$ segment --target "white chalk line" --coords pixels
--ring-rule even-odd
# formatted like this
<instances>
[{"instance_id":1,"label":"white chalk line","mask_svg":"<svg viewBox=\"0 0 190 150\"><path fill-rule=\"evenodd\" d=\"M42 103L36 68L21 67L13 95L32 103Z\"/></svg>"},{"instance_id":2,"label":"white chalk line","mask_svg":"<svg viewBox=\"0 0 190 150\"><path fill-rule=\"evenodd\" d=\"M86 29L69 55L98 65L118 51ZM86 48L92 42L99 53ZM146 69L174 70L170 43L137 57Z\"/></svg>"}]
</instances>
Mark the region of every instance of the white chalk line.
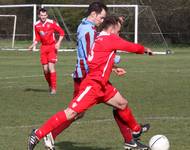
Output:
<instances>
[{"instance_id":1,"label":"white chalk line","mask_svg":"<svg viewBox=\"0 0 190 150\"><path fill-rule=\"evenodd\" d=\"M0 80L5 80L14 79L27 78L32 78L45 76L42 74L40 75L30 75L16 76L4 77L0 77ZM72 74L66 73L67 74L63 74L63 76L72 76Z\"/></svg>"},{"instance_id":2,"label":"white chalk line","mask_svg":"<svg viewBox=\"0 0 190 150\"><path fill-rule=\"evenodd\" d=\"M28 78L40 77L44 75L30 75L28 76L26 75L22 76L16 76L4 77L0 77L0 80L4 80L13 79Z\"/></svg>"},{"instance_id":3,"label":"white chalk line","mask_svg":"<svg viewBox=\"0 0 190 150\"><path fill-rule=\"evenodd\" d=\"M0 80L9 80L14 79L29 78L33 78L45 76L43 74L41 75L34 75L26 76L28 75L20 76L16 76L12 77L14 76L10 77L0 77ZM0 90L1 89L12 88L19 88L28 87L28 85L22 85L24 86L20 85L22 86L16 85L7 85L5 86L1 86ZM5 83L8 84L17 84L18 82L13 81L15 82L13 82L9 81ZM63 74L63 76L68 76L72 77L72 74L66 73L68 74ZM39 86L37 87L42 86L44 85L42 85L29 85L32 86L36 86L34 87Z\"/></svg>"},{"instance_id":4,"label":"white chalk line","mask_svg":"<svg viewBox=\"0 0 190 150\"><path fill-rule=\"evenodd\" d=\"M18 88L28 88L31 87L29 88L34 87L45 87L45 85L25 85L21 86L15 85L16 86L12 85L8 85L10 86L1 87L0 89L5 89ZM46 85L46 87L47 87L47 86Z\"/></svg>"},{"instance_id":5,"label":"white chalk line","mask_svg":"<svg viewBox=\"0 0 190 150\"><path fill-rule=\"evenodd\" d=\"M190 120L190 117L183 117L167 116L163 117L159 116L155 117L157 116L153 117L146 117L143 119L148 120L157 120L164 121L162 120L175 121L186 120ZM82 121L77 121L73 123L75 124L91 124L102 123L109 122L113 122L116 120L112 119L108 118L110 119L100 119L96 120ZM43 124L32 124L34 125L29 125L13 126L8 126L0 127L0 129L18 129L31 128L35 128L40 126L41 125Z\"/></svg>"}]
</instances>

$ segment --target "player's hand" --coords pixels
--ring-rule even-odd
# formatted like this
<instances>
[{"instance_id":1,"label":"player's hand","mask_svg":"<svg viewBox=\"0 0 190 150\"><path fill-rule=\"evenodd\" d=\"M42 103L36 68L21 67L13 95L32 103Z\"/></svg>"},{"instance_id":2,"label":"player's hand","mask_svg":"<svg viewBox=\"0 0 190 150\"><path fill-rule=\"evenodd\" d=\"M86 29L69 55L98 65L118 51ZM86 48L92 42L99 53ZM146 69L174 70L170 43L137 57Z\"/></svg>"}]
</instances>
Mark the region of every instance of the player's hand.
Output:
<instances>
[{"instance_id":1,"label":"player's hand","mask_svg":"<svg viewBox=\"0 0 190 150\"><path fill-rule=\"evenodd\" d=\"M115 68L111 69L114 70L112 71L116 73L116 75L121 76L125 75L126 73L125 69L121 68Z\"/></svg>"},{"instance_id":2,"label":"player's hand","mask_svg":"<svg viewBox=\"0 0 190 150\"><path fill-rule=\"evenodd\" d=\"M57 49L57 51L60 47L60 43L58 41L55 45L55 49Z\"/></svg>"},{"instance_id":3,"label":"player's hand","mask_svg":"<svg viewBox=\"0 0 190 150\"><path fill-rule=\"evenodd\" d=\"M149 48L145 48L145 53L149 55L153 55L153 53L151 49Z\"/></svg>"},{"instance_id":4,"label":"player's hand","mask_svg":"<svg viewBox=\"0 0 190 150\"><path fill-rule=\"evenodd\" d=\"M28 49L30 51L34 50L33 49L33 44L29 46Z\"/></svg>"}]
</instances>

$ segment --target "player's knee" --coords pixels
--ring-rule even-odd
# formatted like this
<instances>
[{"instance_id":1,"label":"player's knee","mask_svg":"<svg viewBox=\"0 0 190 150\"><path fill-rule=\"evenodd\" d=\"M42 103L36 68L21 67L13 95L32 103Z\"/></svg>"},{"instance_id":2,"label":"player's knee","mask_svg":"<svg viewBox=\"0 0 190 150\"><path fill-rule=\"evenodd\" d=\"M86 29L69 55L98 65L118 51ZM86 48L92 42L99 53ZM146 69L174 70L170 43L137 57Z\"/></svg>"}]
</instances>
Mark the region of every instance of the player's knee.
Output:
<instances>
[{"instance_id":1,"label":"player's knee","mask_svg":"<svg viewBox=\"0 0 190 150\"><path fill-rule=\"evenodd\" d=\"M49 63L48 66L49 71L51 72L55 72L55 64L53 63Z\"/></svg>"},{"instance_id":2,"label":"player's knee","mask_svg":"<svg viewBox=\"0 0 190 150\"><path fill-rule=\"evenodd\" d=\"M70 120L76 117L77 116L77 112L76 112L69 108L68 107L65 111L65 113L68 121L69 120Z\"/></svg>"},{"instance_id":3,"label":"player's knee","mask_svg":"<svg viewBox=\"0 0 190 150\"><path fill-rule=\"evenodd\" d=\"M128 101L127 100L123 98L121 102L120 103L120 109L123 110L128 106Z\"/></svg>"},{"instance_id":4,"label":"player's knee","mask_svg":"<svg viewBox=\"0 0 190 150\"><path fill-rule=\"evenodd\" d=\"M44 74L47 74L49 71L47 68L43 68Z\"/></svg>"}]
</instances>

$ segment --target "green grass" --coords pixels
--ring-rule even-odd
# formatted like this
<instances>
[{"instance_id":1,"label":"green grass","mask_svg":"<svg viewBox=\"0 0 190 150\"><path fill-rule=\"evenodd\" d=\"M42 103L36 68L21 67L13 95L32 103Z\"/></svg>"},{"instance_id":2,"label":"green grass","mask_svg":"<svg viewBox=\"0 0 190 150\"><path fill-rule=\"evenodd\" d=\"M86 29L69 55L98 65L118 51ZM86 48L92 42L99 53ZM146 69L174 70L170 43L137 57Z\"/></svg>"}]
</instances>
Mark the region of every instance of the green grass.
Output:
<instances>
[{"instance_id":1,"label":"green grass","mask_svg":"<svg viewBox=\"0 0 190 150\"><path fill-rule=\"evenodd\" d=\"M190 134L190 77L190 48L186 47L173 48L175 53L172 55L157 55L152 57L130 54L122 54L122 61L120 66L127 69L127 76L119 78L112 74L111 81L117 88L128 100L131 107L139 122L143 123L147 122L151 122L151 129L148 133L144 134L142 138L145 143L155 134L164 134L169 138L171 145L171 150L190 150L189 140ZM73 82L70 75L74 69L76 60L75 52L59 52L59 62L57 63L58 83L58 90L57 95L51 96L48 94L47 85L43 77L39 60L39 52L33 52L5 51L0 51L0 120L0 149L13 150L22 150L26 149L28 135L32 128L38 127L47 119L52 115L59 110L66 108L72 96L73 88ZM123 141L112 115L112 109L104 104L99 104L87 112L84 118L74 123L57 138L56 143L56 150L122 150ZM44 150L42 142L36 148L36 150Z\"/></svg>"},{"instance_id":2,"label":"green grass","mask_svg":"<svg viewBox=\"0 0 190 150\"><path fill-rule=\"evenodd\" d=\"M32 44L32 40L16 40L14 44L14 48L13 49L17 49L15 50L22 49L26 49ZM0 50L8 49L12 49L12 44L12 39L0 39ZM72 49L76 47L76 42L74 41L68 41L65 39L64 39L61 45L61 49ZM40 46L40 45L39 43L37 46L38 50Z\"/></svg>"}]
</instances>

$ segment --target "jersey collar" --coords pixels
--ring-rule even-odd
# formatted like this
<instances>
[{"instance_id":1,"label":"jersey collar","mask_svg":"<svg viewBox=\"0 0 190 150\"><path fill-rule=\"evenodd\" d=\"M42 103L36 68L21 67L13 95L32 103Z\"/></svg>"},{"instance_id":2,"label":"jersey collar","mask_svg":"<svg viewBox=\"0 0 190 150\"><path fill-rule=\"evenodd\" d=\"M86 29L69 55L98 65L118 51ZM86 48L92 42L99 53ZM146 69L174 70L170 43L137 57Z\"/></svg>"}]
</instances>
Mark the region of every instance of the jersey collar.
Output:
<instances>
[{"instance_id":1,"label":"jersey collar","mask_svg":"<svg viewBox=\"0 0 190 150\"><path fill-rule=\"evenodd\" d=\"M101 31L99 35L100 36L104 36L109 35L111 34L104 31Z\"/></svg>"},{"instance_id":2,"label":"jersey collar","mask_svg":"<svg viewBox=\"0 0 190 150\"><path fill-rule=\"evenodd\" d=\"M90 21L86 19L88 18L83 18L82 21L83 24L90 24L94 26L95 26L95 23L94 23Z\"/></svg>"}]
</instances>

